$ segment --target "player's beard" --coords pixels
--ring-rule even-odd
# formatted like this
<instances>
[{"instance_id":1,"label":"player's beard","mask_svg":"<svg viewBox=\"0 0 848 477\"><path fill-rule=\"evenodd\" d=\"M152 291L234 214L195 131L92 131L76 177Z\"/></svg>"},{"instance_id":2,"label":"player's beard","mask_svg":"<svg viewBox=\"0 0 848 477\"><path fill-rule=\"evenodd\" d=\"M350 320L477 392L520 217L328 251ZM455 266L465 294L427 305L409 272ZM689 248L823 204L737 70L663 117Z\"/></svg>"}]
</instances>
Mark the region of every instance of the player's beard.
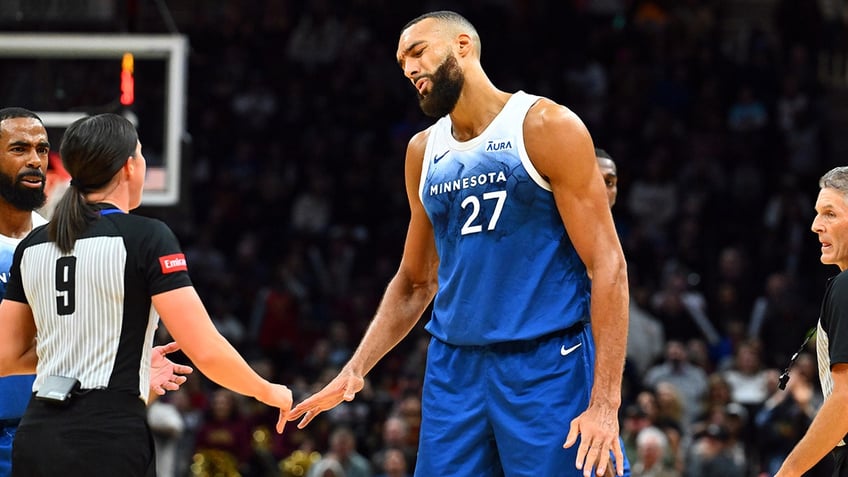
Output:
<instances>
[{"instance_id":1,"label":"player's beard","mask_svg":"<svg viewBox=\"0 0 848 477\"><path fill-rule=\"evenodd\" d=\"M464 84L464 77L461 69L453 54L449 54L432 75L428 75L432 85L430 92L425 95L419 95L419 104L425 115L435 118L440 118L452 112L461 94Z\"/></svg>"},{"instance_id":2,"label":"player's beard","mask_svg":"<svg viewBox=\"0 0 848 477\"><path fill-rule=\"evenodd\" d=\"M22 210L31 211L40 207L45 204L46 198L44 190L45 184L45 180L42 181L41 187L35 189L22 186L22 177L40 175L44 180L44 175L39 172L30 171L21 174L14 178L5 174L0 173L0 197L16 208Z\"/></svg>"}]
</instances>

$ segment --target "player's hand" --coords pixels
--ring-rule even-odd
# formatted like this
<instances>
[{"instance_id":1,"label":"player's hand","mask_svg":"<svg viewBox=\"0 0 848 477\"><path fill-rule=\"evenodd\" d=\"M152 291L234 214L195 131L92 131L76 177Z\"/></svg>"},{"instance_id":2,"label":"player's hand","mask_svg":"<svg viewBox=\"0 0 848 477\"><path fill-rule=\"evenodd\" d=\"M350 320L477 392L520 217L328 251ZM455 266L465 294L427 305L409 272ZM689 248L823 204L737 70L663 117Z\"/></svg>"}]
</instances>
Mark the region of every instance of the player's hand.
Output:
<instances>
[{"instance_id":1,"label":"player's hand","mask_svg":"<svg viewBox=\"0 0 848 477\"><path fill-rule=\"evenodd\" d=\"M165 356L168 354L177 351L181 347L175 342L171 342L165 345L153 347L151 351L150 389L157 395L163 395L168 391L176 391L187 379L186 375L190 374L194 371L190 366L182 365L173 362Z\"/></svg>"},{"instance_id":2,"label":"player's hand","mask_svg":"<svg viewBox=\"0 0 848 477\"><path fill-rule=\"evenodd\" d=\"M276 427L276 431L281 435L289 418L288 418L293 402L293 397L290 389L284 385L269 383L269 388L267 394L262 396L257 396L258 400L269 406L279 408L280 412Z\"/></svg>"},{"instance_id":3,"label":"player's hand","mask_svg":"<svg viewBox=\"0 0 848 477\"><path fill-rule=\"evenodd\" d=\"M295 420L303 416L303 419L298 423L297 428L302 429L308 425L314 418L322 412L333 408L343 401L352 401L357 393L364 387L364 379L361 377L343 369L343 371L322 389L303 401L293 408L289 416L289 420Z\"/></svg>"},{"instance_id":4,"label":"player's hand","mask_svg":"<svg viewBox=\"0 0 848 477\"><path fill-rule=\"evenodd\" d=\"M568 449L577 442L578 435L581 439L577 451L576 468L583 470L584 477L589 477L594 466L597 475L609 475L608 468L610 461L610 451L614 455L616 474L621 477L624 473L624 458L619 437L619 426L616 408L599 404L591 404L589 408L571 422L570 429L563 447Z\"/></svg>"}]
</instances>

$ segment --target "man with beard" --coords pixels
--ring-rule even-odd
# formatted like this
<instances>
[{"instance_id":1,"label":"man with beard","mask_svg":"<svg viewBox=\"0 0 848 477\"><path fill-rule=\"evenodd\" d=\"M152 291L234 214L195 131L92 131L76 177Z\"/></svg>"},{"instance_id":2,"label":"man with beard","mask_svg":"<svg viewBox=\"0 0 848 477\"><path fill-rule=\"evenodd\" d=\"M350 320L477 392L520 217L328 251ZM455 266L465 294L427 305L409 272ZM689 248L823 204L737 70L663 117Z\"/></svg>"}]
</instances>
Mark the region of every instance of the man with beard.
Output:
<instances>
[{"instance_id":1,"label":"man with beard","mask_svg":"<svg viewBox=\"0 0 848 477\"><path fill-rule=\"evenodd\" d=\"M45 224L46 220L34 211L45 203L45 173L47 169L50 146L46 129L37 114L22 108L11 107L0 109L0 300L5 294L14 252L17 245L35 227ZM8 477L11 473L11 459L12 444L18 425L32 394L34 375L15 375L0 378L0 477ZM187 378L181 375L192 373L191 367L175 364L164 356L179 349L175 342L155 347L152 353L151 378L151 396L164 394L166 390L176 390Z\"/></svg>"},{"instance_id":2,"label":"man with beard","mask_svg":"<svg viewBox=\"0 0 848 477\"><path fill-rule=\"evenodd\" d=\"M566 476L629 472L619 436L618 412L628 324L628 286L625 261L613 222L592 140L582 121L568 109L542 97L501 91L492 84L480 65L481 42L473 25L455 12L443 11L421 15L403 28L397 51L398 64L417 90L422 111L439 121L410 140L406 156L406 185L411 214L403 257L372 322L352 358L328 385L296 406L289 415L303 427L322 412L351 399L363 388L366 373L413 328L432 300L433 312L425 328L433 335L428 350L422 401L422 420L415 476Z\"/></svg>"},{"instance_id":3,"label":"man with beard","mask_svg":"<svg viewBox=\"0 0 848 477\"><path fill-rule=\"evenodd\" d=\"M13 254L18 243L36 226L44 224L46 220L33 211L45 202L44 185L44 172L47 166L50 147L46 130L36 114L20 108L5 108L0 111L0 296L4 296ZM0 475L7 476L11 471L11 446L17 427L31 396L34 375L19 375L0 378L0 460Z\"/></svg>"}]
</instances>

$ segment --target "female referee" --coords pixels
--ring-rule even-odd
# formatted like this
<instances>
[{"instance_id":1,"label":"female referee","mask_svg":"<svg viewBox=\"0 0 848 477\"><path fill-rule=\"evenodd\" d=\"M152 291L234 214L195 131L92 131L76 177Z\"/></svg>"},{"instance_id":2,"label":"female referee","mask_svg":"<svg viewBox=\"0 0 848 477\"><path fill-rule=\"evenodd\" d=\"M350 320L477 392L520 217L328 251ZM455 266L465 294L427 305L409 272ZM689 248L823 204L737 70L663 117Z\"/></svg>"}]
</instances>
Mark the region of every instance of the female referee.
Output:
<instances>
[{"instance_id":1,"label":"female referee","mask_svg":"<svg viewBox=\"0 0 848 477\"><path fill-rule=\"evenodd\" d=\"M0 375L36 372L35 395L23 417L13 445L13 476L155 476L152 438L145 420L145 404L148 397L150 352L154 332L160 316L170 333L199 370L216 383L281 410L276 430L281 433L292 403L292 392L285 386L270 383L256 374L214 327L189 278L185 259L174 233L161 221L127 214L141 203L146 166L136 130L128 120L116 114L102 114L75 121L64 133L60 151L65 166L73 180L57 205L50 223L35 229L16 249L6 296L0 305Z\"/></svg>"}]
</instances>

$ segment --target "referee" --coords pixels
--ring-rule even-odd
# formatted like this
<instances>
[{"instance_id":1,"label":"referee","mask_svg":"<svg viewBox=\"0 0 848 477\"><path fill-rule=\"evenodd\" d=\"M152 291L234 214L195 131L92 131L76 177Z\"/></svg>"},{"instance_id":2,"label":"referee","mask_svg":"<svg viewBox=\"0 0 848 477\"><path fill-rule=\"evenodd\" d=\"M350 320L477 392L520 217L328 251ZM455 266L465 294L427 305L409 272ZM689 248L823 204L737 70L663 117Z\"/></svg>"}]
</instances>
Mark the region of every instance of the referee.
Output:
<instances>
[{"instance_id":1,"label":"referee","mask_svg":"<svg viewBox=\"0 0 848 477\"><path fill-rule=\"evenodd\" d=\"M13 445L13 476L155 476L153 441L144 417L150 379L151 342L160 315L168 330L197 368L216 383L280 409L277 431L281 433L292 401L290 389L261 379L215 328L189 279L185 258L172 231L161 221L127 214L140 205L146 168L136 130L130 122L119 115L103 114L79 120L66 129L60 151L65 166L72 178L71 185L59 201L50 224L37 228L19 244L14 256L7 293L0 306L0 375L36 372L35 395L24 415Z\"/></svg>"}]
</instances>

